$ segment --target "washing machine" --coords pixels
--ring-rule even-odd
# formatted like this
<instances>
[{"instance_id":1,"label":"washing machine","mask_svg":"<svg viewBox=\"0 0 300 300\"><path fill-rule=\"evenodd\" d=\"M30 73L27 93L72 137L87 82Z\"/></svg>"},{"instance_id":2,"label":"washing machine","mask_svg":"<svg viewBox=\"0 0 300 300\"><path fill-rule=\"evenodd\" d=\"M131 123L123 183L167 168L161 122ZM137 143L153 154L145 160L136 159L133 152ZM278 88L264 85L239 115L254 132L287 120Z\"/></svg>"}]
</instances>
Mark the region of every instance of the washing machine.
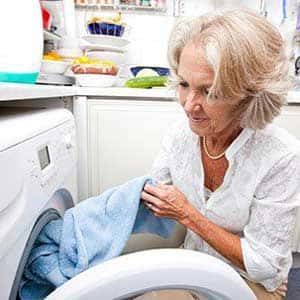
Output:
<instances>
[{"instance_id":1,"label":"washing machine","mask_svg":"<svg viewBox=\"0 0 300 300\"><path fill-rule=\"evenodd\" d=\"M63 215L65 210L73 206L77 200L77 180L76 175L77 171L76 152L75 129L74 119L72 113L66 109L0 108L0 189L1 193L0 204L0 300L13 300L17 299L18 289L24 267L34 242L44 225L50 221Z\"/></svg>"}]
</instances>

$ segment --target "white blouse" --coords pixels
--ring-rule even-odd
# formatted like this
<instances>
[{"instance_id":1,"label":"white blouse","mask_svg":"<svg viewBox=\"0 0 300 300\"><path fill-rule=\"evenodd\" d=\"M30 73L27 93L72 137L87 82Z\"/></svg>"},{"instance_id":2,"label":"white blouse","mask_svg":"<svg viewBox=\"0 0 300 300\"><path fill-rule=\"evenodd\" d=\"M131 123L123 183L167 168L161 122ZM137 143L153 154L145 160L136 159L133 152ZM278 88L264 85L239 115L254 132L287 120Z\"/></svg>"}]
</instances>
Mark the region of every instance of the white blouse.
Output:
<instances>
[{"instance_id":1,"label":"white blouse","mask_svg":"<svg viewBox=\"0 0 300 300\"><path fill-rule=\"evenodd\" d=\"M274 291L287 278L292 262L291 245L296 217L296 209L300 204L300 142L286 131L274 125L269 125L263 130L244 129L226 151L225 155L229 163L222 185L214 192L207 190L204 185L204 173L201 158L201 150L199 144L199 137L190 130L187 119L179 121L169 130L162 143L162 148L153 165L151 176L160 181L171 183L184 193L187 198L204 215L213 222L227 230L240 236L244 263L247 272L242 271L233 265L200 237L188 229L184 244L185 248L198 250L220 258L230 264L242 275L255 282L261 283L268 291Z\"/></svg>"}]
</instances>

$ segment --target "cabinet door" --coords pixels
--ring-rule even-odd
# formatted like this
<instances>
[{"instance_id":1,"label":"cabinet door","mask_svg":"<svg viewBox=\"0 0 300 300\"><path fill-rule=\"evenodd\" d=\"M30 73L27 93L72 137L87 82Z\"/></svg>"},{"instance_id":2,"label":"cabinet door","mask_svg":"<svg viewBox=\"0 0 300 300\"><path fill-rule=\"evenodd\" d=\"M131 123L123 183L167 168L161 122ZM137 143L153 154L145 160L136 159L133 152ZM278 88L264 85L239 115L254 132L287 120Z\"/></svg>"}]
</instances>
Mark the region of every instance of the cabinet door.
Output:
<instances>
[{"instance_id":1,"label":"cabinet door","mask_svg":"<svg viewBox=\"0 0 300 300\"><path fill-rule=\"evenodd\" d=\"M177 119L182 117L183 113L178 103L170 101L148 101L114 100L89 100L88 105L89 133L88 138L89 192L89 196L96 195L111 187L121 184L135 177L147 174L150 170L153 161L160 148L161 140L166 129Z\"/></svg>"}]
</instances>

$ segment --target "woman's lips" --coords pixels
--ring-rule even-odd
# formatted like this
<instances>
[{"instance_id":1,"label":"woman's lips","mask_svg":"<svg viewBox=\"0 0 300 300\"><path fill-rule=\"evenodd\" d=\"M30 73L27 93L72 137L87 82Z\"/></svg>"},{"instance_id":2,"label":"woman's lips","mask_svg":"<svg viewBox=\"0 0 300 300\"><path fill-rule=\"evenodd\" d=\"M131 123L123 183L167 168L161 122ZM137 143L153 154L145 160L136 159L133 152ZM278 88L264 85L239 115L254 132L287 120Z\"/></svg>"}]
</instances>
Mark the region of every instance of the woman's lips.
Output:
<instances>
[{"instance_id":1,"label":"woman's lips","mask_svg":"<svg viewBox=\"0 0 300 300\"><path fill-rule=\"evenodd\" d=\"M199 123L203 122L207 120L209 119L207 118L201 117L197 117L193 116L195 117L189 116L189 118L192 122Z\"/></svg>"}]
</instances>

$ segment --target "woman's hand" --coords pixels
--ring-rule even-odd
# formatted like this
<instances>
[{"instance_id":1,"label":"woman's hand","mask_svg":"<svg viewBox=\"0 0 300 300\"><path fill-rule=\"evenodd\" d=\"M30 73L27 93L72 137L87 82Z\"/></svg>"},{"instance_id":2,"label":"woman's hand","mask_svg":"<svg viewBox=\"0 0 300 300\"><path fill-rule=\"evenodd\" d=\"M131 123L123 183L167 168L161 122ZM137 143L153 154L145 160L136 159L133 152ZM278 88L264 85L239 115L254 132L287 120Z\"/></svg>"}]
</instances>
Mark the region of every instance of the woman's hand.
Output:
<instances>
[{"instance_id":1,"label":"woman's hand","mask_svg":"<svg viewBox=\"0 0 300 300\"><path fill-rule=\"evenodd\" d=\"M159 183L158 185L154 186L147 184L145 185L144 190L141 195L142 199L145 201L145 205L152 210L155 216L171 218L176 220L181 223L187 220L190 204L184 194L180 191L173 185L165 185Z\"/></svg>"},{"instance_id":2,"label":"woman's hand","mask_svg":"<svg viewBox=\"0 0 300 300\"><path fill-rule=\"evenodd\" d=\"M280 286L276 289L275 293L279 294L281 296L285 297L287 292L287 288L288 282L286 279L281 285L282 286Z\"/></svg>"}]
</instances>

